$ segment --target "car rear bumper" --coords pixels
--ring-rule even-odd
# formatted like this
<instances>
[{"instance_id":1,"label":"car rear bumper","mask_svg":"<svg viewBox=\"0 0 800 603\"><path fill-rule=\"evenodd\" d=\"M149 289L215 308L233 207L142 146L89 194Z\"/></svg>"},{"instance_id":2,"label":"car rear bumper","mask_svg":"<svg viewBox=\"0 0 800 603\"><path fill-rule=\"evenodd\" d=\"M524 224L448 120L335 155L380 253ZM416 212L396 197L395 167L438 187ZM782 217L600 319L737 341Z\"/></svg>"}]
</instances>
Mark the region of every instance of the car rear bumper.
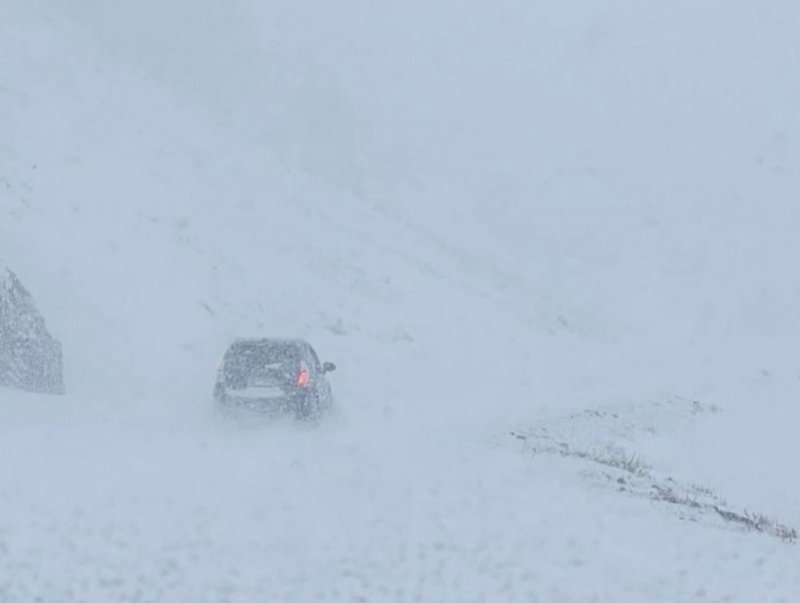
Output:
<instances>
[{"instance_id":1,"label":"car rear bumper","mask_svg":"<svg viewBox=\"0 0 800 603\"><path fill-rule=\"evenodd\" d=\"M264 397L238 396L234 394L225 393L217 397L217 401L226 406L250 410L265 413L273 413L292 412L302 404L302 400L291 397Z\"/></svg>"},{"instance_id":2,"label":"car rear bumper","mask_svg":"<svg viewBox=\"0 0 800 603\"><path fill-rule=\"evenodd\" d=\"M227 410L266 415L292 415L298 418L310 418L318 415L324 410L321 406L316 393L311 390L300 392L285 393L281 396L269 395L260 395L252 388L246 391L231 389L218 384L214 391L214 397L219 405Z\"/></svg>"}]
</instances>

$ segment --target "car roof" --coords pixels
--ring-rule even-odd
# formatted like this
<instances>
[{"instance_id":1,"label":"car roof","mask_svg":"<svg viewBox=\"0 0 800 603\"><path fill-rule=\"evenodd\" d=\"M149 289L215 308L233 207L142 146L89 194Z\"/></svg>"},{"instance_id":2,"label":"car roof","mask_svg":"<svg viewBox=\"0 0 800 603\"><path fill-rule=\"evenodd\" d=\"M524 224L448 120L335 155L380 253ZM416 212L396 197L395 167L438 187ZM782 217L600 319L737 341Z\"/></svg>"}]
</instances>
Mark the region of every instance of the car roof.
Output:
<instances>
[{"instance_id":1,"label":"car roof","mask_svg":"<svg viewBox=\"0 0 800 603\"><path fill-rule=\"evenodd\" d=\"M301 350L314 352L314 348L304 339L294 339L274 337L240 337L233 342L228 348L229 352L256 348L283 347L284 346Z\"/></svg>"},{"instance_id":2,"label":"car roof","mask_svg":"<svg viewBox=\"0 0 800 603\"><path fill-rule=\"evenodd\" d=\"M295 346L299 348L311 348L310 344L306 341L302 339L293 338L238 338L228 347L231 349L252 347L285 346Z\"/></svg>"},{"instance_id":3,"label":"car roof","mask_svg":"<svg viewBox=\"0 0 800 603\"><path fill-rule=\"evenodd\" d=\"M286 346L297 351L305 359L319 369L321 365L319 358L315 350L306 340L297 338L238 338L229 346L224 355L224 359L229 360L243 354L249 354L256 350L260 349L268 348L272 346L278 347Z\"/></svg>"}]
</instances>

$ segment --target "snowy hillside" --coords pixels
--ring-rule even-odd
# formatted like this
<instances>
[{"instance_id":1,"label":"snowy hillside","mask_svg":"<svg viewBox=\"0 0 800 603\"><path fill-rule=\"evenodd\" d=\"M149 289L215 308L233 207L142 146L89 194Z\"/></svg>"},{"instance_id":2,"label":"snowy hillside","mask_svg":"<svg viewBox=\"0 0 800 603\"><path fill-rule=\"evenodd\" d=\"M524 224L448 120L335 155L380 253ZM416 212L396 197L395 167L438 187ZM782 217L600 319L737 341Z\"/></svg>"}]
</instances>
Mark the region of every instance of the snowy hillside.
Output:
<instances>
[{"instance_id":1,"label":"snowy hillside","mask_svg":"<svg viewBox=\"0 0 800 603\"><path fill-rule=\"evenodd\" d=\"M0 257L20 275L63 348L66 396L48 398L0 388L0 601L632 601L793 601L800 592L800 550L791 538L735 519L760 518L789 530L800 527L800 487L793 475L800 392L800 281L794 276L800 224L800 113L800 9L787 0L729 3L724 13L710 3L592 7L583 2L411 3L389 7L349 0L339 4L276 2L6 0L0 12ZM211 392L217 365L230 340L243 335L303 336L340 368L331 377L339 413L321 426L229 424L214 416Z\"/></svg>"}]
</instances>

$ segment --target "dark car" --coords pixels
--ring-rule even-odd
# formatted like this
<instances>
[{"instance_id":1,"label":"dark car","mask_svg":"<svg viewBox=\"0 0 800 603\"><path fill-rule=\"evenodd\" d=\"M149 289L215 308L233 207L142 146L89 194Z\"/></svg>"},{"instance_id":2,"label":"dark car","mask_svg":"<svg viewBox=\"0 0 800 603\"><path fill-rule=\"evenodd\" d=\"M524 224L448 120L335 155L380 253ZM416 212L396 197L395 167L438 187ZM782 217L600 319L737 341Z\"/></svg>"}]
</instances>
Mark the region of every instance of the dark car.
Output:
<instances>
[{"instance_id":1,"label":"dark car","mask_svg":"<svg viewBox=\"0 0 800 603\"><path fill-rule=\"evenodd\" d=\"M290 414L302 419L314 418L331 408L333 403L331 388L325 375L336 368L334 364L329 362L322 364L312 346L303 340L265 339L241 339L234 342L226 352L219 369L214 391L215 400L225 408L244 408L272 414Z\"/></svg>"}]
</instances>

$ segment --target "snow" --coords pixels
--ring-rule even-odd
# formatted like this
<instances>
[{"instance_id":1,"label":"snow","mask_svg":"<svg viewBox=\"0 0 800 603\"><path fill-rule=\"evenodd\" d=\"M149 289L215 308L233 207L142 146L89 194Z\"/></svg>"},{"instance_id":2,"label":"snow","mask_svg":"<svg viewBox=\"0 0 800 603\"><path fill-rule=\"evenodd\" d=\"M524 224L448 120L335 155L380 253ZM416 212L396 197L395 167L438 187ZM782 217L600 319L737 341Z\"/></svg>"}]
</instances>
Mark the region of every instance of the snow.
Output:
<instances>
[{"instance_id":1,"label":"snow","mask_svg":"<svg viewBox=\"0 0 800 603\"><path fill-rule=\"evenodd\" d=\"M389 7L361 3L209 2L6 0L0 22L0 257L21 277L63 348L67 396L54 398L0 389L0 601L600 601L794 601L800 589L798 545L616 486L626 471L556 451L560 441L573 450L597 453L610 445L647 463L653 478L713 492L733 511L762 514L790 526L800 527L800 489L795 478L800 287L792 275L800 220L800 159L798 7L787 0L727 3L724 14L710 3L592 7L584 2L410 3ZM339 412L322 425L222 421L213 413L212 389L217 365L228 344L239 336L303 337L339 369L330 376ZM519 440L512 433L549 435L556 446Z\"/></svg>"}]
</instances>

